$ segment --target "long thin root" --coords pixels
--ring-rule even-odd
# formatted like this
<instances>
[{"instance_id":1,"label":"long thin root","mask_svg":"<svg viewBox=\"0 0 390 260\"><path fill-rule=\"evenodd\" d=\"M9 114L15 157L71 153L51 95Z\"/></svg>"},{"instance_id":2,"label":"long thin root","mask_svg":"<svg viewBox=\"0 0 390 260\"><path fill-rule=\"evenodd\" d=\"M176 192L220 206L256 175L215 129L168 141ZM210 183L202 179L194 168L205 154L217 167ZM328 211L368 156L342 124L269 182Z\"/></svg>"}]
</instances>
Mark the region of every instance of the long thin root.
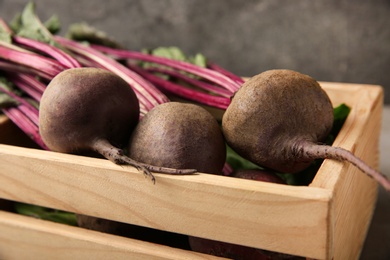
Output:
<instances>
[{"instance_id":1,"label":"long thin root","mask_svg":"<svg viewBox=\"0 0 390 260\"><path fill-rule=\"evenodd\" d=\"M307 141L302 147L304 152L304 156L311 159L319 159L321 158L332 159L340 161L347 161L352 164L365 174L374 179L387 191L390 192L390 181L387 176L378 171L370 166L351 152L343 148L339 147L334 147L326 145L322 145L314 144Z\"/></svg>"},{"instance_id":2,"label":"long thin root","mask_svg":"<svg viewBox=\"0 0 390 260\"><path fill-rule=\"evenodd\" d=\"M117 164L122 165L129 165L135 167L138 171L142 171L145 176L152 180L155 185L156 180L152 172L163 173L173 175L190 175L198 171L195 169L178 169L156 166L155 166L139 162L130 158L125 155L122 150L110 144L107 140L103 139L98 139L94 144L92 148L94 150L102 155L107 159Z\"/></svg>"}]
</instances>

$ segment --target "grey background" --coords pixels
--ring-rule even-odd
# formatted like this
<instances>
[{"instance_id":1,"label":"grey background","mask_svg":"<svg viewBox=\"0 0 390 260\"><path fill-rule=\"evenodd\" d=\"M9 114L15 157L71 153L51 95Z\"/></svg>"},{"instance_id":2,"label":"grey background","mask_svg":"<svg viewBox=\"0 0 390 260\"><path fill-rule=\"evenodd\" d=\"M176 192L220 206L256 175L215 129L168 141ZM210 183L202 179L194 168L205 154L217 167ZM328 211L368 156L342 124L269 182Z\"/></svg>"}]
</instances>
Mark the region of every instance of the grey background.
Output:
<instances>
[{"instance_id":1,"label":"grey background","mask_svg":"<svg viewBox=\"0 0 390 260\"><path fill-rule=\"evenodd\" d=\"M178 46L188 54L203 53L211 60L239 75L251 76L268 69L279 68L293 69L310 75L318 80L325 81L377 84L385 87L385 103L390 104L390 0L296 0L292 1L280 0L247 1L233 0L146 0L138 1L112 0L108 1L76 0L61 1L35 0L39 16L44 20L55 14L59 15L63 28L61 34L65 33L68 26L72 23L85 21L107 33L125 46L135 50L160 46ZM390 259L390 196L381 190L373 220L360 259ZM390 169L388 159L390 148L390 105L384 111L381 141L381 169L389 175ZM0 0L0 17L8 21L26 5L27 0Z\"/></svg>"},{"instance_id":2,"label":"grey background","mask_svg":"<svg viewBox=\"0 0 390 260\"><path fill-rule=\"evenodd\" d=\"M293 69L310 75L318 80L359 83L378 84L390 90L390 0L297 0L293 1L271 0L256 1L222 0L156 0L126 1L122 0L100 1L79 0L64 1L36 0L38 14L43 20L56 13L62 22L63 34L71 23L85 21L106 32L127 47L136 50L161 46L178 46L188 54L203 53L210 59L239 75L251 76L265 70L275 68L284 68ZM12 18L16 12L21 11L27 1L17 0L0 0L0 14L2 18L8 20ZM390 103L390 91L386 91L385 103Z\"/></svg>"}]
</instances>

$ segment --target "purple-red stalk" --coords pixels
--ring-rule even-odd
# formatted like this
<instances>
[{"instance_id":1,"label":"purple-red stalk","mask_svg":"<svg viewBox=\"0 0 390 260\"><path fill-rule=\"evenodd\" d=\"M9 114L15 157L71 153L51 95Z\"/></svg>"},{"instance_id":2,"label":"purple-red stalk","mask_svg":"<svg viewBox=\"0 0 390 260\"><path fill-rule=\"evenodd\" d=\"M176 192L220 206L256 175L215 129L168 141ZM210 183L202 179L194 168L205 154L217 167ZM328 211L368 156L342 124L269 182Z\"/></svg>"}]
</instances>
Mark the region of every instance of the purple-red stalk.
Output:
<instances>
[{"instance_id":1,"label":"purple-red stalk","mask_svg":"<svg viewBox=\"0 0 390 260\"><path fill-rule=\"evenodd\" d=\"M37 126L39 125L39 121L38 119L39 113L38 109L28 102L28 101L12 92L0 86L0 91L8 95L19 103L18 105L17 105L20 111L24 113L26 117L27 117Z\"/></svg>"},{"instance_id":2,"label":"purple-red stalk","mask_svg":"<svg viewBox=\"0 0 390 260\"><path fill-rule=\"evenodd\" d=\"M229 176L233 173L234 169L231 166L231 165L226 162L225 162L222 172L224 176Z\"/></svg>"},{"instance_id":3,"label":"purple-red stalk","mask_svg":"<svg viewBox=\"0 0 390 260\"><path fill-rule=\"evenodd\" d=\"M132 67L135 71L145 78L153 83L165 92L171 93L177 96L190 100L217 108L226 109L230 103L230 99L225 97L221 97L208 94L203 92L195 91L194 89L190 89L183 86L164 79L151 73L139 68Z\"/></svg>"},{"instance_id":4,"label":"purple-red stalk","mask_svg":"<svg viewBox=\"0 0 390 260\"><path fill-rule=\"evenodd\" d=\"M208 62L207 65L208 68L221 73L228 77L237 83L237 84L242 85L244 82L243 78L242 78L235 74L221 67L215 63L211 62Z\"/></svg>"},{"instance_id":5,"label":"purple-red stalk","mask_svg":"<svg viewBox=\"0 0 390 260\"><path fill-rule=\"evenodd\" d=\"M8 107L10 108L6 108L2 109L3 113L17 126L26 134L37 144L43 149L48 150L50 149L44 144L44 143L39 133L39 129L37 125L32 122L29 117L27 117L24 113L20 111L18 107Z\"/></svg>"},{"instance_id":6,"label":"purple-red stalk","mask_svg":"<svg viewBox=\"0 0 390 260\"><path fill-rule=\"evenodd\" d=\"M38 76L42 78L47 80L51 80L53 77L53 76L46 73L46 71L44 71L31 67L30 68L25 66L7 61L2 61L0 58L0 70L1 70L13 73L17 72L18 73L23 73L31 75Z\"/></svg>"},{"instance_id":7,"label":"purple-red stalk","mask_svg":"<svg viewBox=\"0 0 390 260\"><path fill-rule=\"evenodd\" d=\"M175 70L165 69L160 68L156 67L152 67L144 69L151 72L155 72L170 76L183 81L193 86L211 93L213 93L220 96L227 97L231 98L229 97L233 94L231 92L216 85L194 78L188 76Z\"/></svg>"},{"instance_id":8,"label":"purple-red stalk","mask_svg":"<svg viewBox=\"0 0 390 260\"><path fill-rule=\"evenodd\" d=\"M74 68L81 67L81 65L77 60L67 53L59 48L56 47L46 43L31 39L23 37L18 36L14 36L13 39L16 44L22 45L33 49L34 52L39 51L51 57L56 60L65 67L68 68Z\"/></svg>"},{"instance_id":9,"label":"purple-red stalk","mask_svg":"<svg viewBox=\"0 0 390 260\"><path fill-rule=\"evenodd\" d=\"M156 56L139 52L121 49L116 49L104 46L96 45L92 45L93 48L109 55L117 59L129 59L138 60L146 62L150 62L159 64L187 72L208 80L234 93L239 89L240 85L228 77L223 74L213 70L205 68L186 62Z\"/></svg>"},{"instance_id":10,"label":"purple-red stalk","mask_svg":"<svg viewBox=\"0 0 390 260\"><path fill-rule=\"evenodd\" d=\"M35 100L39 102L41 98L46 87L46 85L31 75L20 73L13 73L9 74L8 79L15 84L18 88L22 90Z\"/></svg>"},{"instance_id":11,"label":"purple-red stalk","mask_svg":"<svg viewBox=\"0 0 390 260\"><path fill-rule=\"evenodd\" d=\"M15 48L3 43L0 40L0 58L29 68L34 68L38 70L42 71L53 78L56 75L65 69L60 63L54 60L32 52L18 50Z\"/></svg>"}]
</instances>

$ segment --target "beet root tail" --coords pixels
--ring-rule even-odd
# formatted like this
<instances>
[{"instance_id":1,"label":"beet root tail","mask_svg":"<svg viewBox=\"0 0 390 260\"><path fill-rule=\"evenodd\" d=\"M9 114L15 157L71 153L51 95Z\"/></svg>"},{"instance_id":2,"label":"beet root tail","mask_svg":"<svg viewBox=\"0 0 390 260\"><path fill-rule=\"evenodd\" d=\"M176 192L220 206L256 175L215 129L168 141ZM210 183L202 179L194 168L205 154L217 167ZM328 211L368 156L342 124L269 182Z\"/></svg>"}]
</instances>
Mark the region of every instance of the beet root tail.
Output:
<instances>
[{"instance_id":1,"label":"beet root tail","mask_svg":"<svg viewBox=\"0 0 390 260\"><path fill-rule=\"evenodd\" d=\"M128 156L124 155L122 150L112 145L106 140L102 139L96 141L93 147L94 150L105 157L107 159L119 165L129 165L135 167L138 171L142 171L146 178L147 176L155 185L155 178L152 172L168 174L173 175L189 175L198 171L195 169L179 169L163 167L151 165L139 162L128 157Z\"/></svg>"},{"instance_id":2,"label":"beet root tail","mask_svg":"<svg viewBox=\"0 0 390 260\"><path fill-rule=\"evenodd\" d=\"M352 164L365 174L374 179L387 191L390 192L390 181L387 176L378 171L370 166L361 159L356 156L351 152L345 149L340 147L335 147L326 145L322 145L306 142L302 146L302 154L303 158L314 159L331 159L341 161L346 161Z\"/></svg>"}]
</instances>

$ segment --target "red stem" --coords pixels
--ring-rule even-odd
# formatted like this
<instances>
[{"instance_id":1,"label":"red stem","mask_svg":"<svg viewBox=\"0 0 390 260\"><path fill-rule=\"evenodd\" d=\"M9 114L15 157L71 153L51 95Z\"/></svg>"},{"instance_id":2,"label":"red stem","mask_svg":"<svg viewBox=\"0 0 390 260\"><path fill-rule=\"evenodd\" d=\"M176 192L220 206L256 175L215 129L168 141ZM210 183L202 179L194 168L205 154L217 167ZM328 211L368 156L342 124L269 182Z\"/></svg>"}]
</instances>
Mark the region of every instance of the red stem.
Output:
<instances>
[{"instance_id":1,"label":"red stem","mask_svg":"<svg viewBox=\"0 0 390 260\"><path fill-rule=\"evenodd\" d=\"M155 63L171 67L180 70L185 71L206 79L217 84L226 89L233 92L237 91L239 89L240 85L226 76L216 71L205 68L186 62L155 56L152 55L134 51L115 49L108 47L97 45L92 45L92 47L102 52L112 56L117 59L132 59Z\"/></svg>"},{"instance_id":2,"label":"red stem","mask_svg":"<svg viewBox=\"0 0 390 260\"><path fill-rule=\"evenodd\" d=\"M210 62L209 62L207 66L207 67L211 69L219 72L225 75L235 81L237 84L242 85L244 82L244 80L240 77L233 73L225 69L214 63Z\"/></svg>"},{"instance_id":3,"label":"red stem","mask_svg":"<svg viewBox=\"0 0 390 260\"><path fill-rule=\"evenodd\" d=\"M0 58L0 70L2 70L10 72L15 73L15 72L28 74L31 75L38 76L47 80L51 80L53 77L53 75L49 75L46 71L39 70L31 67L31 68L21 65L7 61L2 61Z\"/></svg>"},{"instance_id":4,"label":"red stem","mask_svg":"<svg viewBox=\"0 0 390 260\"><path fill-rule=\"evenodd\" d=\"M70 55L58 48L46 43L27 38L18 36L14 36L13 39L17 44L20 44L34 49L46 54L50 56L67 68L74 68L81 67L80 63Z\"/></svg>"},{"instance_id":5,"label":"red stem","mask_svg":"<svg viewBox=\"0 0 390 260\"><path fill-rule=\"evenodd\" d=\"M177 71L172 70L153 67L151 67L146 69L147 71L156 72L171 76L184 81L194 86L209 92L222 96L230 98L230 97L233 93L227 90L215 85L187 76Z\"/></svg>"},{"instance_id":6,"label":"red stem","mask_svg":"<svg viewBox=\"0 0 390 260\"><path fill-rule=\"evenodd\" d=\"M50 76L53 77L65 69L61 64L54 60L49 58L44 57L35 53L20 51L10 47L4 44L0 41L0 58L4 59L17 64L30 68L34 68L44 72Z\"/></svg>"},{"instance_id":7,"label":"red stem","mask_svg":"<svg viewBox=\"0 0 390 260\"><path fill-rule=\"evenodd\" d=\"M186 99L194 101L217 108L226 109L230 103L230 99L228 98L215 96L205 93L186 88L181 85L176 84L170 81L164 79L146 71L138 68L132 68L145 78L158 86L163 90Z\"/></svg>"},{"instance_id":8,"label":"red stem","mask_svg":"<svg viewBox=\"0 0 390 260\"><path fill-rule=\"evenodd\" d=\"M25 74L19 73L14 73L9 76L10 80L18 87L29 95L35 100L39 102L46 87L47 86L38 80L33 76Z\"/></svg>"},{"instance_id":9,"label":"red stem","mask_svg":"<svg viewBox=\"0 0 390 260\"><path fill-rule=\"evenodd\" d=\"M0 87L0 91L7 94L21 104L18 105L20 111L24 113L32 122L38 126L39 124L38 116L39 114L38 109L36 108L27 101L21 97L17 95L11 91L9 91L1 86Z\"/></svg>"},{"instance_id":10,"label":"red stem","mask_svg":"<svg viewBox=\"0 0 390 260\"><path fill-rule=\"evenodd\" d=\"M43 149L48 150L50 149L44 144L44 143L39 133L39 131L38 126L33 123L29 118L16 107L12 107L8 108L2 109L3 113L16 125L26 134L37 144Z\"/></svg>"}]
</instances>

